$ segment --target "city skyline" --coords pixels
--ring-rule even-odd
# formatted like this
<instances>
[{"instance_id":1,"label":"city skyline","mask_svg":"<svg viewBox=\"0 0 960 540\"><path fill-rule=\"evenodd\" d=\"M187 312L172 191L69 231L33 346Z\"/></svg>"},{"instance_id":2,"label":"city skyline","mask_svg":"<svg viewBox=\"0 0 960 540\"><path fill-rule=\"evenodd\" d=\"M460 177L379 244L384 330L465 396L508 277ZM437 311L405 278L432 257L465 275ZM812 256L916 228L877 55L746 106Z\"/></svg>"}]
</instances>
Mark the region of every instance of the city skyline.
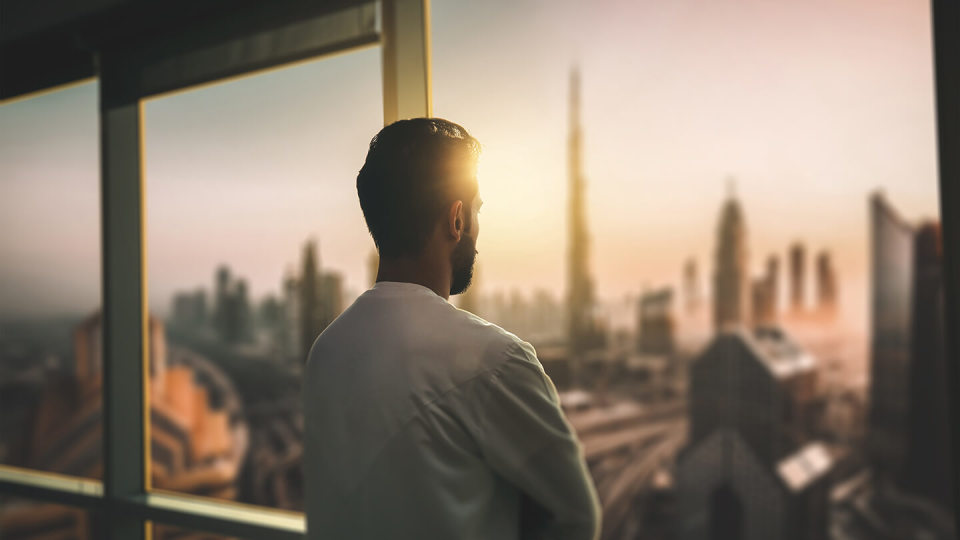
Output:
<instances>
[{"instance_id":1,"label":"city skyline","mask_svg":"<svg viewBox=\"0 0 960 540\"><path fill-rule=\"evenodd\" d=\"M567 2L548 8L535 2L514 5L518 21L504 22L463 1L434 5L434 114L460 121L484 143L480 182L486 202L478 248L487 291L544 287L559 294L565 289L565 215L566 77L572 63L583 71L584 170L590 186L587 202L597 295L608 302L643 287L676 284L683 262L693 255L707 269L712 222L729 174L737 177L738 195L750 214L751 275L759 275L764 257L801 238L813 252L825 248L835 253L843 305L856 305L866 314L866 197L879 187L912 219L937 218L937 205L928 8L918 2L874 9L862 2L776 8L754 4L705 7L701 14L688 1L669 7L607 3L590 11ZM347 289L366 289L366 259L372 247L356 202L353 181L369 139L380 126L379 51L369 49L148 101L145 107L148 250L151 302L158 306L177 289L205 284L211 267L225 261L248 275L253 297L278 287L278 267L297 264L291 254L305 237L317 237L325 259L344 271ZM0 277L0 304L15 312L52 312L97 302L99 296L97 184L96 83L0 107L3 152L0 172L12 202L2 206L9 230L27 230L25 235L7 235L1 247L10 257ZM609 26L609 32L585 43L567 30L579 19ZM496 23L504 26L493 40L485 30ZM707 42L716 46L696 53L691 47ZM494 74L488 70L492 57L502 60ZM745 33L734 21L755 21ZM42 227L32 226L39 216L50 220ZM474 21L468 32L459 20ZM64 158L48 163L49 152Z\"/></svg>"}]
</instances>

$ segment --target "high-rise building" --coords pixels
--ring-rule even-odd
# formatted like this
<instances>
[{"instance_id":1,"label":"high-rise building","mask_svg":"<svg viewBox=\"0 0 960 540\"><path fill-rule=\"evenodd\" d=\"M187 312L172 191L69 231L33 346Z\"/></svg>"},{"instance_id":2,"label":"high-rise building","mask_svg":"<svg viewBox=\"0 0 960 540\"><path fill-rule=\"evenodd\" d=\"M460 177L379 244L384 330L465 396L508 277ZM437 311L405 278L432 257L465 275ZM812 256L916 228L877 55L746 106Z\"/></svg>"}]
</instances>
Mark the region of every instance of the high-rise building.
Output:
<instances>
[{"instance_id":1,"label":"high-rise building","mask_svg":"<svg viewBox=\"0 0 960 540\"><path fill-rule=\"evenodd\" d=\"M171 319L170 321L172 325L190 328L199 328L208 324L207 301L206 293L202 288L191 292L176 293L173 298Z\"/></svg>"},{"instance_id":2,"label":"high-rise building","mask_svg":"<svg viewBox=\"0 0 960 540\"><path fill-rule=\"evenodd\" d=\"M319 287L318 278L319 264L316 243L310 239L304 246L302 255L301 272L298 282L299 310L299 344L297 355L301 362L306 361L306 357L315 339L322 329L322 316L319 298Z\"/></svg>"},{"instance_id":3,"label":"high-rise building","mask_svg":"<svg viewBox=\"0 0 960 540\"><path fill-rule=\"evenodd\" d=\"M252 312L247 295L246 281L239 279L235 279L227 266L220 266L217 271L215 277L215 298L214 329L222 342L229 344L246 343L253 339Z\"/></svg>"},{"instance_id":4,"label":"high-rise building","mask_svg":"<svg viewBox=\"0 0 960 540\"><path fill-rule=\"evenodd\" d=\"M700 306L701 298L698 274L696 260L692 257L685 262L683 270L683 283L684 299L687 312L691 313L697 310Z\"/></svg>"},{"instance_id":5,"label":"high-rise building","mask_svg":"<svg viewBox=\"0 0 960 540\"><path fill-rule=\"evenodd\" d=\"M811 356L793 342L777 327L720 332L691 366L688 401L690 418L689 443L680 453L677 466L678 538L685 540L767 538L806 540L827 537L830 478L833 462L827 446L806 436L816 381L815 362Z\"/></svg>"},{"instance_id":6,"label":"high-rise building","mask_svg":"<svg viewBox=\"0 0 960 540\"><path fill-rule=\"evenodd\" d=\"M283 339L292 345L290 352L297 363L304 362L316 338L343 310L343 278L338 272L322 271L316 241L310 240L303 247L300 277L289 275L284 280L284 300L291 334Z\"/></svg>"},{"instance_id":7,"label":"high-rise building","mask_svg":"<svg viewBox=\"0 0 960 540\"><path fill-rule=\"evenodd\" d=\"M673 354L675 350L674 330L675 326L672 310L673 290L670 287L642 294L638 303L637 332L637 349L640 354L669 356Z\"/></svg>"},{"instance_id":8,"label":"high-rise building","mask_svg":"<svg viewBox=\"0 0 960 540\"><path fill-rule=\"evenodd\" d=\"M913 228L899 217L879 194L871 198L872 322L871 375L869 426L869 443L871 456L878 473L886 478L897 477L902 469L908 444L907 427L909 406L910 312L912 294Z\"/></svg>"},{"instance_id":9,"label":"high-rise building","mask_svg":"<svg viewBox=\"0 0 960 540\"><path fill-rule=\"evenodd\" d=\"M773 301L771 291L770 284L766 276L754 278L751 283L751 310L752 318L751 322L753 326L758 327L769 326L775 323L775 319L773 315Z\"/></svg>"},{"instance_id":10,"label":"high-rise building","mask_svg":"<svg viewBox=\"0 0 960 540\"><path fill-rule=\"evenodd\" d=\"M756 327L767 327L777 325L778 265L778 259L772 254L767 260L766 269L766 274L759 278L754 279L752 283L752 324Z\"/></svg>"},{"instance_id":11,"label":"high-rise building","mask_svg":"<svg viewBox=\"0 0 960 540\"><path fill-rule=\"evenodd\" d=\"M589 257L589 241L587 227L585 191L585 180L582 169L582 137L580 121L580 78L578 69L573 69L570 79L570 127L568 153L569 193L568 224L569 228L568 263L567 318L569 347L575 355L602 345L604 337L594 318L594 286L588 269Z\"/></svg>"},{"instance_id":12,"label":"high-rise building","mask_svg":"<svg viewBox=\"0 0 960 540\"><path fill-rule=\"evenodd\" d=\"M797 313L802 312L805 307L805 246L800 242L796 242L790 247L789 254L790 286L790 308L792 312Z\"/></svg>"},{"instance_id":13,"label":"high-rise building","mask_svg":"<svg viewBox=\"0 0 960 540\"><path fill-rule=\"evenodd\" d=\"M837 279L835 271L832 264L830 253L824 250L818 253L816 261L817 299L817 308L820 313L830 315L834 314L837 306Z\"/></svg>"},{"instance_id":14,"label":"high-rise building","mask_svg":"<svg viewBox=\"0 0 960 540\"><path fill-rule=\"evenodd\" d=\"M766 269L766 276L768 284L774 319L776 317L779 307L780 287L779 266L779 259L777 255L772 254L767 258Z\"/></svg>"},{"instance_id":15,"label":"high-rise building","mask_svg":"<svg viewBox=\"0 0 960 540\"><path fill-rule=\"evenodd\" d=\"M925 224L915 228L901 218L879 193L871 198L872 288L872 334L869 430L869 450L876 475L883 484L890 484L922 496L948 510L953 506L951 475L944 472L952 470L950 427L944 419L949 407L947 388L948 373L944 339L943 286L940 234L937 224Z\"/></svg>"},{"instance_id":16,"label":"high-rise building","mask_svg":"<svg viewBox=\"0 0 960 540\"><path fill-rule=\"evenodd\" d=\"M717 231L716 264L714 278L713 296L714 324L716 331L747 324L749 320L749 311L751 296L750 284L748 274L748 255L745 219L740 204L732 193L722 209Z\"/></svg>"}]
</instances>

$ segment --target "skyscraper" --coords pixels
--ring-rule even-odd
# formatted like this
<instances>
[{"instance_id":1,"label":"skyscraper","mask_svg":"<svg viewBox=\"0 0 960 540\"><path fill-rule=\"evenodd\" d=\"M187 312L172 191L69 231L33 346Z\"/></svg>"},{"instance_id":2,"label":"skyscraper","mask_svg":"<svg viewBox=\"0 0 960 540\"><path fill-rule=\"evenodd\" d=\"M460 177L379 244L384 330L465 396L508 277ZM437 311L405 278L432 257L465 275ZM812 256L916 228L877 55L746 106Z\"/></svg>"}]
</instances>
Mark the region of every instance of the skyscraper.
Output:
<instances>
[{"instance_id":1,"label":"skyscraper","mask_svg":"<svg viewBox=\"0 0 960 540\"><path fill-rule=\"evenodd\" d=\"M817 289L817 307L820 312L826 314L832 314L835 312L837 299L837 280L830 253L824 250L819 253L817 257L816 269Z\"/></svg>"},{"instance_id":2,"label":"skyscraper","mask_svg":"<svg viewBox=\"0 0 960 540\"><path fill-rule=\"evenodd\" d=\"M571 74L570 83L570 127L568 153L569 183L569 227L567 313L568 336L571 353L580 353L597 345L602 336L597 330L593 318L594 296L593 284L588 269L589 251L585 201L585 181L582 170L581 154L582 154L580 117L580 79L578 70L574 69Z\"/></svg>"},{"instance_id":3,"label":"skyscraper","mask_svg":"<svg viewBox=\"0 0 960 540\"><path fill-rule=\"evenodd\" d=\"M795 242L790 248L789 254L790 286L790 310L796 313L803 311L805 303L805 246L800 242Z\"/></svg>"},{"instance_id":4,"label":"skyscraper","mask_svg":"<svg viewBox=\"0 0 960 540\"><path fill-rule=\"evenodd\" d=\"M950 510L953 504L951 476L943 472L952 470L950 428L944 417L949 407L947 388L948 361L944 347L943 282L939 225L929 223L914 227L900 218L882 196L876 194L871 200L872 279L872 327L869 450L876 475L884 485L891 483Z\"/></svg>"},{"instance_id":5,"label":"skyscraper","mask_svg":"<svg viewBox=\"0 0 960 540\"><path fill-rule=\"evenodd\" d=\"M319 265L315 240L311 240L306 243L303 250L301 274L298 287L299 299L299 348L297 355L301 362L305 361L313 342L321 330L322 316L318 291L319 287L318 276Z\"/></svg>"},{"instance_id":6,"label":"skyscraper","mask_svg":"<svg viewBox=\"0 0 960 540\"><path fill-rule=\"evenodd\" d=\"M777 321L778 270L778 259L774 254L767 259L766 271L765 275L753 281L752 293L753 297L752 306L752 324L756 327L766 327L775 325Z\"/></svg>"},{"instance_id":7,"label":"skyscraper","mask_svg":"<svg viewBox=\"0 0 960 540\"><path fill-rule=\"evenodd\" d=\"M699 281L696 262L695 258L690 258L685 262L683 272L683 286L686 308L689 314L696 311L700 303L700 298Z\"/></svg>"},{"instance_id":8,"label":"skyscraper","mask_svg":"<svg viewBox=\"0 0 960 540\"><path fill-rule=\"evenodd\" d=\"M773 314L775 318L778 310L780 289L779 288L780 281L779 276L779 259L777 255L772 254L768 257L766 268L768 285L770 289L769 293L771 298Z\"/></svg>"},{"instance_id":9,"label":"skyscraper","mask_svg":"<svg viewBox=\"0 0 960 540\"><path fill-rule=\"evenodd\" d=\"M749 321L749 311L751 292L748 274L748 253L746 241L746 226L742 208L732 192L722 210L717 232L716 265L714 276L714 323L716 331L745 324Z\"/></svg>"}]
</instances>

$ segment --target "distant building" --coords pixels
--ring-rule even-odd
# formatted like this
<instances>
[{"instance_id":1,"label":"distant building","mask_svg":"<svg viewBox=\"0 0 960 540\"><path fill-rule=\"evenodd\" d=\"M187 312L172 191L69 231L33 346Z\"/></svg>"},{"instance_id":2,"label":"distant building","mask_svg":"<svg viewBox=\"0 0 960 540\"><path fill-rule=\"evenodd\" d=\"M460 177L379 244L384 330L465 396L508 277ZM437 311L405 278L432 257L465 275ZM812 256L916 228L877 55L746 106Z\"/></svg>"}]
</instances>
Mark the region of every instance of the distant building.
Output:
<instances>
[{"instance_id":1,"label":"distant building","mask_svg":"<svg viewBox=\"0 0 960 540\"><path fill-rule=\"evenodd\" d=\"M672 311L673 291L670 287L643 294L638 301L637 332L637 352L646 355L656 355L671 356L675 351L675 323Z\"/></svg>"},{"instance_id":2,"label":"distant building","mask_svg":"<svg viewBox=\"0 0 960 540\"><path fill-rule=\"evenodd\" d=\"M779 310L780 294L779 259L776 254L771 254L767 259L766 268L766 277L769 290L770 307L772 311L770 314L775 321Z\"/></svg>"},{"instance_id":3,"label":"distant building","mask_svg":"<svg viewBox=\"0 0 960 540\"><path fill-rule=\"evenodd\" d=\"M792 312L797 313L804 311L805 307L805 283L806 279L805 270L805 248L802 243L796 242L790 247L789 254L790 286L790 308Z\"/></svg>"},{"instance_id":4,"label":"distant building","mask_svg":"<svg viewBox=\"0 0 960 540\"><path fill-rule=\"evenodd\" d=\"M690 367L689 405L690 423L689 443L679 456L677 468L678 520L678 538L685 540L723 539L728 540L809 540L827 537L829 472L834 465L825 445L807 438L808 411L816 383L815 363L812 357L792 342L777 327L751 330L721 331Z\"/></svg>"},{"instance_id":5,"label":"distant building","mask_svg":"<svg viewBox=\"0 0 960 540\"><path fill-rule=\"evenodd\" d=\"M837 305L837 278L836 273L833 267L832 260L829 252L825 251L821 251L818 255L816 261L817 301L817 309L821 314L828 315L832 315L836 313Z\"/></svg>"},{"instance_id":6,"label":"distant building","mask_svg":"<svg viewBox=\"0 0 960 540\"><path fill-rule=\"evenodd\" d=\"M751 294L748 272L748 254L745 219L740 204L732 194L723 206L717 232L716 263L713 289L714 327L717 332L731 328L735 328L748 323Z\"/></svg>"},{"instance_id":7,"label":"distant building","mask_svg":"<svg viewBox=\"0 0 960 540\"><path fill-rule=\"evenodd\" d=\"M201 288L191 292L178 293L174 295L171 319L171 323L181 326L198 328L207 325L209 316L208 311L206 292Z\"/></svg>"},{"instance_id":8,"label":"distant building","mask_svg":"<svg viewBox=\"0 0 960 540\"><path fill-rule=\"evenodd\" d=\"M253 318L245 280L233 278L228 267L224 265L218 268L215 277L215 301L213 321L213 327L222 343L232 344L247 343L253 341Z\"/></svg>"},{"instance_id":9,"label":"distant building","mask_svg":"<svg viewBox=\"0 0 960 540\"><path fill-rule=\"evenodd\" d=\"M686 261L683 270L683 287L685 306L688 313L692 313L699 309L702 300L696 262L695 258L691 258Z\"/></svg>"},{"instance_id":10,"label":"distant building","mask_svg":"<svg viewBox=\"0 0 960 540\"><path fill-rule=\"evenodd\" d=\"M882 482L922 496L948 510L953 508L952 475L953 465L949 427L944 416L949 409L947 390L947 360L944 347L943 284L939 225L925 224L915 228L900 218L882 196L876 194L871 200L872 294L871 406L869 416L869 448L875 471Z\"/></svg>"},{"instance_id":11,"label":"distant building","mask_svg":"<svg viewBox=\"0 0 960 540\"><path fill-rule=\"evenodd\" d=\"M751 311L752 315L752 324L757 327L764 327L775 326L777 322L778 278L778 259L772 255L767 262L765 275L752 281L751 293L752 301Z\"/></svg>"},{"instance_id":12,"label":"distant building","mask_svg":"<svg viewBox=\"0 0 960 540\"><path fill-rule=\"evenodd\" d=\"M753 279L751 285L751 304L752 322L754 326L768 326L775 323L775 319L773 315L773 305L772 296L769 283L765 277Z\"/></svg>"},{"instance_id":13,"label":"distant building","mask_svg":"<svg viewBox=\"0 0 960 540\"><path fill-rule=\"evenodd\" d=\"M315 242L311 240L304 244L300 276L287 275L284 279L283 285L287 332L279 336L286 354L298 364L304 363L315 339L343 310L343 280L341 275L335 272L322 271L320 264L318 250Z\"/></svg>"},{"instance_id":14,"label":"distant building","mask_svg":"<svg viewBox=\"0 0 960 540\"><path fill-rule=\"evenodd\" d=\"M602 348L605 341L605 331L600 326L594 316L595 301L593 281L588 271L589 251L585 196L585 180L582 169L581 157L582 151L582 135L579 115L580 111L580 84L579 71L575 70L571 73L570 86L570 128L568 154L569 162L569 219L567 319L569 348L575 357L589 350Z\"/></svg>"}]
</instances>

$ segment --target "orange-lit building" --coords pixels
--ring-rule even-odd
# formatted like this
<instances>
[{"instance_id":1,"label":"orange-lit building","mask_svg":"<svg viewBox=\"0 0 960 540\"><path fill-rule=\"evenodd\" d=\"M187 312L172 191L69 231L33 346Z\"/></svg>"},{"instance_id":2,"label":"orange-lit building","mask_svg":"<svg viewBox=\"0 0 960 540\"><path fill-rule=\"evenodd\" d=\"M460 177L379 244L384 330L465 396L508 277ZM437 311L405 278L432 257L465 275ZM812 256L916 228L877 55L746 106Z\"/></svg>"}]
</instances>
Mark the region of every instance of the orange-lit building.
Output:
<instances>
[{"instance_id":1,"label":"orange-lit building","mask_svg":"<svg viewBox=\"0 0 960 540\"><path fill-rule=\"evenodd\" d=\"M231 383L217 368L198 355L185 350L167 347L163 323L150 317L148 335L149 353L150 447L152 488L230 499L236 497L236 481L247 450L247 427L240 413L239 400ZM102 478L102 326L101 315L97 313L84 320L74 331L74 372L51 379L43 389L26 444L27 452L25 467L87 478ZM0 516L0 526L5 538L34 538L39 531L52 534L51 523L56 524L57 538L95 538L95 532L86 521L85 513L65 507L46 505L20 505L11 507ZM158 528L158 538L164 538L164 532Z\"/></svg>"}]
</instances>

